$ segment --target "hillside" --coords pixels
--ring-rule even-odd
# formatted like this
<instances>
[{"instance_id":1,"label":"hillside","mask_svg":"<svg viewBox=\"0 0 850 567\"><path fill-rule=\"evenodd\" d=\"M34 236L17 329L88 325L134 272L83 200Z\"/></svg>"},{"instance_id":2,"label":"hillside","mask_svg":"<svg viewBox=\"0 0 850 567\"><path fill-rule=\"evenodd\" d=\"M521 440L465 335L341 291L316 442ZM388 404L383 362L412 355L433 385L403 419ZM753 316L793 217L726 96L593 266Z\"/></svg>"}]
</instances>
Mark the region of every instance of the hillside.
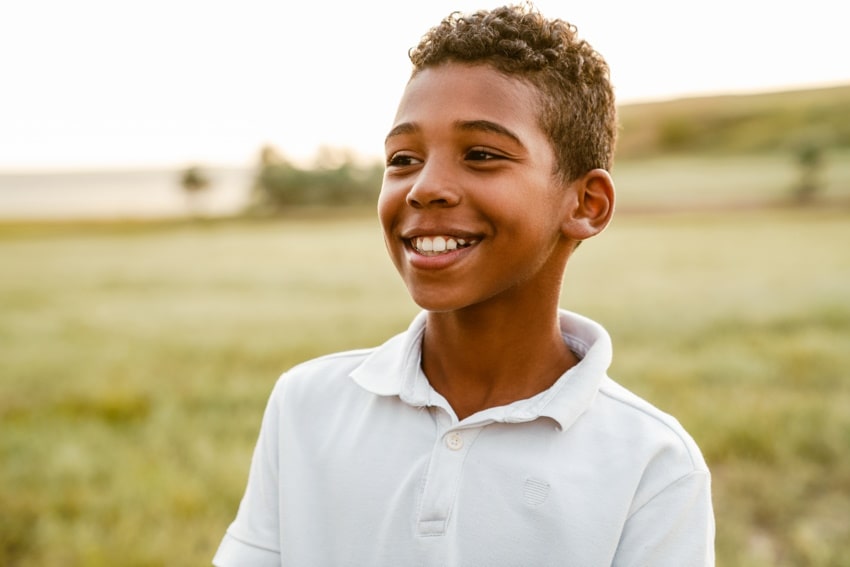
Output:
<instances>
[{"instance_id":1,"label":"hillside","mask_svg":"<svg viewBox=\"0 0 850 567\"><path fill-rule=\"evenodd\" d=\"M651 103L629 104L620 107L621 132L618 147L618 159L624 160L679 153L722 154L747 154L797 150L804 145L813 145L822 149L833 148L850 148L850 85L834 87L749 95L734 95L690 98Z\"/></svg>"}]
</instances>

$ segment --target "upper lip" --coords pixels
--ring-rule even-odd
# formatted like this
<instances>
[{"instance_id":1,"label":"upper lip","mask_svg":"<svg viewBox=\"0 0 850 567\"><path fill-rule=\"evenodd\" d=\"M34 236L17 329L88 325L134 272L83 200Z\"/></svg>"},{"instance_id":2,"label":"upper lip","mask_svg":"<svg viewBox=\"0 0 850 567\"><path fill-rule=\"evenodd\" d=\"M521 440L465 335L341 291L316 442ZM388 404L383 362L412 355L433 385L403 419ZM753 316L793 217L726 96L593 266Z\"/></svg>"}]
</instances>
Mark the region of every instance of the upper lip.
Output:
<instances>
[{"instance_id":1,"label":"upper lip","mask_svg":"<svg viewBox=\"0 0 850 567\"><path fill-rule=\"evenodd\" d=\"M480 240L483 235L468 230L454 227L436 226L418 226L402 230L400 234L401 239L410 240L419 237L448 236L456 239L475 240Z\"/></svg>"}]
</instances>

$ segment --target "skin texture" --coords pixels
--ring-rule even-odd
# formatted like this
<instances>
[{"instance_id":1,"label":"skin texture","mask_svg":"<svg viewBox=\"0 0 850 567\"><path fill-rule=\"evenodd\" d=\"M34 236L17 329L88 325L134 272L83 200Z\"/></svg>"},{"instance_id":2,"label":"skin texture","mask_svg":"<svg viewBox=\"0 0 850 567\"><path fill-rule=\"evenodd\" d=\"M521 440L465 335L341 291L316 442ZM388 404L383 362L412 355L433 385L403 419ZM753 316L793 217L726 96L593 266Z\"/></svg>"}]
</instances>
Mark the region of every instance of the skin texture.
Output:
<instances>
[{"instance_id":1,"label":"skin texture","mask_svg":"<svg viewBox=\"0 0 850 567\"><path fill-rule=\"evenodd\" d=\"M379 202L379 214L388 251L414 301L428 312L423 349L423 368L433 387L448 400L460 420L480 410L531 396L549 387L560 375L577 362L559 334L557 311L564 268L577 243L603 230L613 212L613 184L607 172L598 168L567 182L558 174L552 144L539 125L539 93L528 83L505 75L485 64L446 63L419 71L408 83L386 142L387 168ZM412 245L415 237L444 236L464 240L472 245L438 256L423 255Z\"/></svg>"}]
</instances>

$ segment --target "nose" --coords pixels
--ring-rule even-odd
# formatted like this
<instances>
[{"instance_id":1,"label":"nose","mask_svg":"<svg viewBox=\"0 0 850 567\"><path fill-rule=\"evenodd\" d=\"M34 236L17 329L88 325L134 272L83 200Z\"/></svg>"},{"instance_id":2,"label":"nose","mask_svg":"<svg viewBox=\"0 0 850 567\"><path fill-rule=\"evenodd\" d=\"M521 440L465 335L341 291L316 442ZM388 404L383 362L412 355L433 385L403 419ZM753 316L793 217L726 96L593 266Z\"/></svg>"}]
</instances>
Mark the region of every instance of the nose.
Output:
<instances>
[{"instance_id":1,"label":"nose","mask_svg":"<svg viewBox=\"0 0 850 567\"><path fill-rule=\"evenodd\" d=\"M457 176L446 162L433 157L424 163L417 175L406 197L407 204L415 208L446 207L453 207L460 203L461 197L461 190L457 183Z\"/></svg>"}]
</instances>

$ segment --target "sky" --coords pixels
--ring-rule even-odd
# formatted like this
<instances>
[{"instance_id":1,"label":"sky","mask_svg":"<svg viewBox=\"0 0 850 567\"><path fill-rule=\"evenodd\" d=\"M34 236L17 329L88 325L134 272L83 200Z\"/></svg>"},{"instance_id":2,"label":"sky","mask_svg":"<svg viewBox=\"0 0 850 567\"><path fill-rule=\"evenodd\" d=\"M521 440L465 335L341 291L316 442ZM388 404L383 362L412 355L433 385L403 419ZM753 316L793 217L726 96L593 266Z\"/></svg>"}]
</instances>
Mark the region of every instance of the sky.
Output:
<instances>
[{"instance_id":1,"label":"sky","mask_svg":"<svg viewBox=\"0 0 850 567\"><path fill-rule=\"evenodd\" d=\"M506 3L498 0L434 0L400 4L383 1L294 0L10 0L0 4L0 171L161 167L253 165L261 146L269 143L294 162L307 163L320 147L345 148L364 158L378 157L410 70L407 52L429 28L453 10L468 11ZM850 41L841 0L718 0L695 2L676 0L538 0L535 4L544 15L568 20L608 60L619 103L713 94L733 94L850 83Z\"/></svg>"}]
</instances>

